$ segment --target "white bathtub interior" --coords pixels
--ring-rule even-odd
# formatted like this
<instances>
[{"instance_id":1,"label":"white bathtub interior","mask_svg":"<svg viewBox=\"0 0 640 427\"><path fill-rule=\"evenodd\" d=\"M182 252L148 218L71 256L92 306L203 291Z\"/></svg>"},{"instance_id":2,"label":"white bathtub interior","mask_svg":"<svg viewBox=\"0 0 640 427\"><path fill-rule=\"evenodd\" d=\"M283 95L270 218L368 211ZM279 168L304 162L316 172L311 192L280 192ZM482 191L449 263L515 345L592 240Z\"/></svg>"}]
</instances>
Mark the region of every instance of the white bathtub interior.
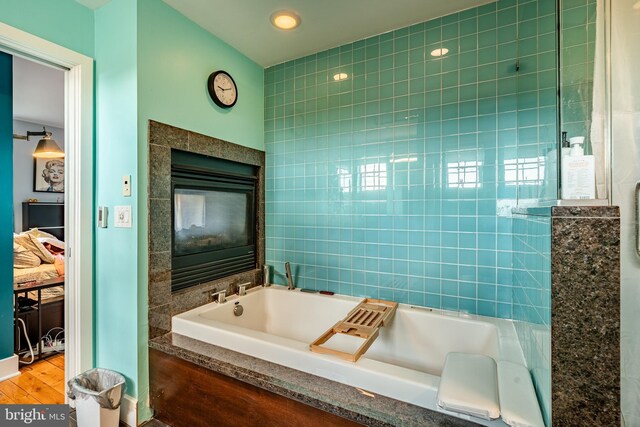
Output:
<instances>
[{"instance_id":1,"label":"white bathtub interior","mask_svg":"<svg viewBox=\"0 0 640 427\"><path fill-rule=\"evenodd\" d=\"M512 323L505 320L429 309L400 304L392 321L381 328L379 337L359 361L352 363L334 356L314 353L309 350L309 344L340 320L363 299L355 297L306 293L275 285L267 288L253 288L244 296L231 296L225 304L211 303L172 317L172 332L265 360L430 409L445 412L436 406L436 397L440 376L446 356L450 352L483 354L498 360L504 360L525 365L524 359ZM363 343L360 339L342 335L331 339L325 346L350 351ZM472 419L482 424L495 426L506 425L501 420L489 421ZM242 305L244 314L235 317L233 310L236 304ZM467 415L452 414L468 419Z\"/></svg>"}]
</instances>

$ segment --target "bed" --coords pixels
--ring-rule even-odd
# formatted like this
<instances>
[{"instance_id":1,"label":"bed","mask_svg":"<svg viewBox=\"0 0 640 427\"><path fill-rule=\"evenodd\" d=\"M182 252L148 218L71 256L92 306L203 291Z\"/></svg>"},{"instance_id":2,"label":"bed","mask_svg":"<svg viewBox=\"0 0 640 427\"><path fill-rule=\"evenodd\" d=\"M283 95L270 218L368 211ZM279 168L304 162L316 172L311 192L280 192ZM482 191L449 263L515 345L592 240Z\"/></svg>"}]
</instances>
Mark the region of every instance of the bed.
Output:
<instances>
[{"instance_id":1,"label":"bed","mask_svg":"<svg viewBox=\"0 0 640 427\"><path fill-rule=\"evenodd\" d=\"M52 235L35 228L18 234L14 234L14 307L16 330L15 350L18 354L29 349L25 337L25 330L32 347L36 346L40 339L47 341L47 336L53 333L59 338L64 338L64 242Z\"/></svg>"},{"instance_id":2,"label":"bed","mask_svg":"<svg viewBox=\"0 0 640 427\"><path fill-rule=\"evenodd\" d=\"M14 291L30 284L37 284L45 282L50 282L55 279L61 285L51 288L42 289L41 292L42 303L46 303L54 299L64 297L64 275L60 275L54 265L50 264L44 264L34 268L14 269ZM30 291L27 297L33 300L37 300L37 296L36 291Z\"/></svg>"}]
</instances>

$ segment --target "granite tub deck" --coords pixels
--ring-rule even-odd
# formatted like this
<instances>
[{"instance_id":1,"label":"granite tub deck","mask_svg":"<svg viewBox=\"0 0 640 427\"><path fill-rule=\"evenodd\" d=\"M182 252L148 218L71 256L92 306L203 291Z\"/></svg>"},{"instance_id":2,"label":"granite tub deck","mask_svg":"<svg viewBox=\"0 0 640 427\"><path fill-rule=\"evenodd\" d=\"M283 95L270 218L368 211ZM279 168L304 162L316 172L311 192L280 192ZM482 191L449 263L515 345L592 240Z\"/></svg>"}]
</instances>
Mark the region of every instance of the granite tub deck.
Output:
<instances>
[{"instance_id":1,"label":"granite tub deck","mask_svg":"<svg viewBox=\"0 0 640 427\"><path fill-rule=\"evenodd\" d=\"M175 357L206 369L229 377L352 421L369 426L445 426L449 427L477 426L478 424L453 417L383 396L369 397L359 392L353 387L272 363L174 333L169 333L149 341L150 349ZM152 405L157 394L163 391L154 389L154 381L151 377L151 395Z\"/></svg>"}]
</instances>

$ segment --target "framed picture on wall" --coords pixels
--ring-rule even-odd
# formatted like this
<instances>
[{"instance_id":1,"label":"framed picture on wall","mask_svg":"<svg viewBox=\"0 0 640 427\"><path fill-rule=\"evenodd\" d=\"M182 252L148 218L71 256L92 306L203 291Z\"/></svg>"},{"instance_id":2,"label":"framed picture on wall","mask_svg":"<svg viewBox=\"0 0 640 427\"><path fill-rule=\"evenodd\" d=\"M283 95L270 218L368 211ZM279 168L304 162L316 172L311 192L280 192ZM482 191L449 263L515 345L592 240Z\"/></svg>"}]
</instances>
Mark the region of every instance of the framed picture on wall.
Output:
<instances>
[{"instance_id":1,"label":"framed picture on wall","mask_svg":"<svg viewBox=\"0 0 640 427\"><path fill-rule=\"evenodd\" d=\"M34 158L34 192L49 192L64 193L64 159L58 159Z\"/></svg>"}]
</instances>

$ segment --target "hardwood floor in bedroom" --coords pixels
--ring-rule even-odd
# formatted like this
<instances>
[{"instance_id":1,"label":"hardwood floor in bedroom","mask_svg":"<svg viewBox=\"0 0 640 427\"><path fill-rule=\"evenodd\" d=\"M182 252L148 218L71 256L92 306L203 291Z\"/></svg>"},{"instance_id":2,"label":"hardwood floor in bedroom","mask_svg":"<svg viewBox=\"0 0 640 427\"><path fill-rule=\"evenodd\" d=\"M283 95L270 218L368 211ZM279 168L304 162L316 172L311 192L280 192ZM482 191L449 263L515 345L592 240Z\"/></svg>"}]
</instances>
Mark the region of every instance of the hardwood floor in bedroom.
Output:
<instances>
[{"instance_id":1,"label":"hardwood floor in bedroom","mask_svg":"<svg viewBox=\"0 0 640 427\"><path fill-rule=\"evenodd\" d=\"M66 386L64 376L64 354L60 353L29 365L22 365L20 369L21 374L0 383L0 404L63 404L65 399L65 394Z\"/></svg>"}]
</instances>

